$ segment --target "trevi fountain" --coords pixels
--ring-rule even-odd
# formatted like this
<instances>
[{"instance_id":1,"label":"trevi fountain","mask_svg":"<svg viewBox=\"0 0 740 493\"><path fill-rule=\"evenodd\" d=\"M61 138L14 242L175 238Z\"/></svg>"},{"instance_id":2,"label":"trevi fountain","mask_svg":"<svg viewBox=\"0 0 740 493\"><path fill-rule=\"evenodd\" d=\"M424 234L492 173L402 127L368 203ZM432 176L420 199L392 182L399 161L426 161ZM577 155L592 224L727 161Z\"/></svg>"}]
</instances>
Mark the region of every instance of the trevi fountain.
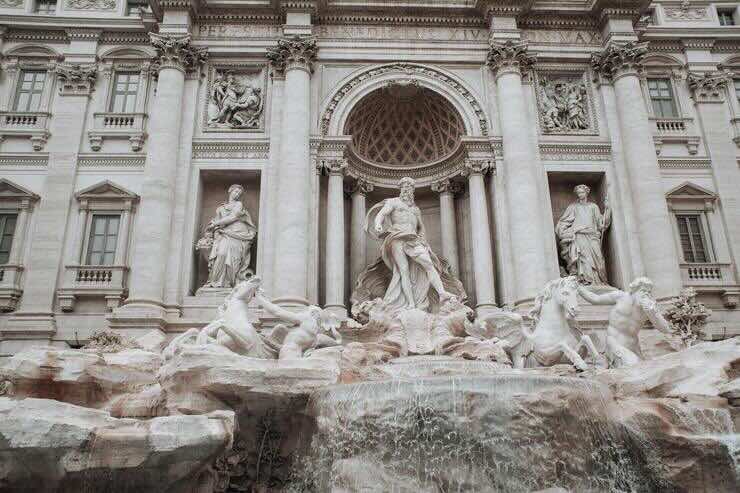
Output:
<instances>
[{"instance_id":1,"label":"trevi fountain","mask_svg":"<svg viewBox=\"0 0 740 493\"><path fill-rule=\"evenodd\" d=\"M740 153L740 6L737 2L612 0L409 0L388 2L316 0L0 0L0 493L324 493L623 493L740 491Z\"/></svg>"}]
</instances>

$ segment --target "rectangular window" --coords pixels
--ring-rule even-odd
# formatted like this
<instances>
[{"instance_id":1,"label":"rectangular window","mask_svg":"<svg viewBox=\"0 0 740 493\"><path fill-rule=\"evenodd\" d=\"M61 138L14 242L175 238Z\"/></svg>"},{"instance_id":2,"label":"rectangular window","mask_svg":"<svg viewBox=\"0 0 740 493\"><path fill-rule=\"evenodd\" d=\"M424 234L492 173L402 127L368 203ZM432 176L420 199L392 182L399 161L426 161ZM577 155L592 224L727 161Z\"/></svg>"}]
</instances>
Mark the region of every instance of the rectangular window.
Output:
<instances>
[{"instance_id":1,"label":"rectangular window","mask_svg":"<svg viewBox=\"0 0 740 493\"><path fill-rule=\"evenodd\" d=\"M8 263L10 256L17 218L17 214L9 214L0 214L0 264L4 264Z\"/></svg>"},{"instance_id":2,"label":"rectangular window","mask_svg":"<svg viewBox=\"0 0 740 493\"><path fill-rule=\"evenodd\" d=\"M54 15L56 12L57 0L37 0L36 13Z\"/></svg>"},{"instance_id":3,"label":"rectangular window","mask_svg":"<svg viewBox=\"0 0 740 493\"><path fill-rule=\"evenodd\" d=\"M652 104L654 115L659 118L678 118L677 109L674 100L669 79L648 79L648 89Z\"/></svg>"},{"instance_id":4,"label":"rectangular window","mask_svg":"<svg viewBox=\"0 0 740 493\"><path fill-rule=\"evenodd\" d=\"M121 72L115 74L111 102L110 111L117 113L132 113L135 111L137 95L139 83L139 73L129 73Z\"/></svg>"},{"instance_id":5,"label":"rectangular window","mask_svg":"<svg viewBox=\"0 0 740 493\"><path fill-rule=\"evenodd\" d=\"M94 214L91 221L87 252L87 265L113 265L115 261L115 257L120 219L120 215L116 214L112 215L106 214Z\"/></svg>"},{"instance_id":6,"label":"rectangular window","mask_svg":"<svg viewBox=\"0 0 740 493\"><path fill-rule=\"evenodd\" d=\"M718 10L718 14L719 22L721 26L734 26L735 24L733 13L733 9L721 9L723 10Z\"/></svg>"},{"instance_id":7,"label":"rectangular window","mask_svg":"<svg viewBox=\"0 0 740 493\"><path fill-rule=\"evenodd\" d=\"M138 15L144 12L148 9L148 4L147 0L127 0L126 15Z\"/></svg>"},{"instance_id":8,"label":"rectangular window","mask_svg":"<svg viewBox=\"0 0 740 493\"><path fill-rule=\"evenodd\" d=\"M39 110L43 90L46 76L46 72L42 71L25 71L21 71L13 109L20 112L34 112Z\"/></svg>"},{"instance_id":9,"label":"rectangular window","mask_svg":"<svg viewBox=\"0 0 740 493\"><path fill-rule=\"evenodd\" d=\"M684 261L691 263L704 263L709 262L709 257L701 224L701 218L699 214L682 214L676 216L677 220L680 240Z\"/></svg>"}]
</instances>

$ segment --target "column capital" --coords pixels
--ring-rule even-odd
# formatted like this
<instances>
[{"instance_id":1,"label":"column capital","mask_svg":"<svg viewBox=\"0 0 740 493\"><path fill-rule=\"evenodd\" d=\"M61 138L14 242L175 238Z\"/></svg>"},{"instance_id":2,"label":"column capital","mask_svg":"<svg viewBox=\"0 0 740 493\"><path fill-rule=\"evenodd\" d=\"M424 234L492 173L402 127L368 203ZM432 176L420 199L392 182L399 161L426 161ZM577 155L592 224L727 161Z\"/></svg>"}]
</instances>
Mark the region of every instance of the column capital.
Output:
<instances>
[{"instance_id":1,"label":"column capital","mask_svg":"<svg viewBox=\"0 0 740 493\"><path fill-rule=\"evenodd\" d=\"M440 194L448 193L454 195L458 193L463 189L460 183L453 181L449 179L443 179L445 180L440 180L431 184L431 190Z\"/></svg>"},{"instance_id":2,"label":"column capital","mask_svg":"<svg viewBox=\"0 0 740 493\"><path fill-rule=\"evenodd\" d=\"M719 72L706 72L702 74L690 72L687 77L688 86L692 97L696 103L720 103L725 101L725 90L730 81L729 75Z\"/></svg>"},{"instance_id":3,"label":"column capital","mask_svg":"<svg viewBox=\"0 0 740 493\"><path fill-rule=\"evenodd\" d=\"M189 69L196 68L206 61L208 54L206 48L197 48L191 45L191 34L180 35L149 33L151 43L158 53L153 64L153 71L158 72L164 68L172 68L184 72Z\"/></svg>"},{"instance_id":4,"label":"column capital","mask_svg":"<svg viewBox=\"0 0 740 493\"><path fill-rule=\"evenodd\" d=\"M366 180L362 178L357 178L353 182L346 184L346 192L352 195L357 194L366 196L366 195L374 190L374 185Z\"/></svg>"},{"instance_id":5,"label":"column capital","mask_svg":"<svg viewBox=\"0 0 740 493\"><path fill-rule=\"evenodd\" d=\"M494 168L493 164L490 159L484 159L478 158L474 159L470 158L466 158L464 161L464 167L461 173L463 176L484 175L493 170Z\"/></svg>"},{"instance_id":6,"label":"column capital","mask_svg":"<svg viewBox=\"0 0 740 493\"><path fill-rule=\"evenodd\" d=\"M96 64L81 64L59 63L55 66L55 70L59 83L59 93L64 96L73 95L78 96L80 95L89 96L93 89L98 73L98 69Z\"/></svg>"},{"instance_id":7,"label":"column capital","mask_svg":"<svg viewBox=\"0 0 740 493\"><path fill-rule=\"evenodd\" d=\"M346 159L342 158L333 158L329 159L320 159L317 165L317 169L321 174L336 175L344 175L348 167L348 163Z\"/></svg>"},{"instance_id":8,"label":"column capital","mask_svg":"<svg viewBox=\"0 0 740 493\"><path fill-rule=\"evenodd\" d=\"M311 73L313 69L313 63L316 58L318 49L316 39L311 36L296 36L298 35L279 39L276 47L267 49L266 56L270 62L274 74L294 69L304 70Z\"/></svg>"},{"instance_id":9,"label":"column capital","mask_svg":"<svg viewBox=\"0 0 740 493\"><path fill-rule=\"evenodd\" d=\"M592 54L591 60L591 64L594 71L607 78L611 78L615 79L625 75L636 75L641 65L642 60L648 51L646 42L640 43L628 42L620 45L614 44L610 44L600 52Z\"/></svg>"},{"instance_id":10,"label":"column capital","mask_svg":"<svg viewBox=\"0 0 740 493\"><path fill-rule=\"evenodd\" d=\"M512 72L519 73L532 67L536 60L536 58L528 53L528 42L509 40L501 42L491 40L486 63L496 76Z\"/></svg>"}]
</instances>

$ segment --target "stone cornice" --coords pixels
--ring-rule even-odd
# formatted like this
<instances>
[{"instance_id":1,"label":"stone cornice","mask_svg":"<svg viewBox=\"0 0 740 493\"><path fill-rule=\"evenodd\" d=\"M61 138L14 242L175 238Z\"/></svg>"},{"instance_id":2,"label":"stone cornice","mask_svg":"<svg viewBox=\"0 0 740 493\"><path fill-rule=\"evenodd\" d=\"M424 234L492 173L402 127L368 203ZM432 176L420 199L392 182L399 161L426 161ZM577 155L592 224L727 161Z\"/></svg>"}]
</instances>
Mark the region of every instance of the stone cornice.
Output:
<instances>
[{"instance_id":1,"label":"stone cornice","mask_svg":"<svg viewBox=\"0 0 740 493\"><path fill-rule=\"evenodd\" d=\"M168 10L185 10L191 13L194 17L197 16L201 6L200 0L153 0L149 2L153 12L157 18L161 20L163 11Z\"/></svg>"},{"instance_id":2,"label":"stone cornice","mask_svg":"<svg viewBox=\"0 0 740 493\"><path fill-rule=\"evenodd\" d=\"M528 53L528 43L510 40L502 42L491 41L489 52L487 56L487 64L493 72L497 75L513 71L518 72L531 68L535 61L535 57Z\"/></svg>"},{"instance_id":3,"label":"stone cornice","mask_svg":"<svg viewBox=\"0 0 740 493\"><path fill-rule=\"evenodd\" d=\"M158 71L164 68L174 68L183 71L197 67L204 63L207 58L207 52L205 48L196 48L191 45L191 37L189 34L185 35L166 35L151 33L149 34L151 43L157 51L157 55L154 70Z\"/></svg>"},{"instance_id":4,"label":"stone cornice","mask_svg":"<svg viewBox=\"0 0 740 493\"><path fill-rule=\"evenodd\" d=\"M69 40L80 41L96 41L100 39L102 33L102 29L80 28L69 28L65 30L65 31Z\"/></svg>"},{"instance_id":5,"label":"stone cornice","mask_svg":"<svg viewBox=\"0 0 740 493\"><path fill-rule=\"evenodd\" d=\"M635 43L629 42L621 45L613 44L608 46L601 52L592 54L591 63L594 71L608 78L620 76L629 73L636 72L640 65L642 60L648 51L647 47L648 43Z\"/></svg>"},{"instance_id":6,"label":"stone cornice","mask_svg":"<svg viewBox=\"0 0 740 493\"><path fill-rule=\"evenodd\" d=\"M308 12L312 14L316 13L318 9L318 0L280 0L279 2L280 10L283 12Z\"/></svg>"},{"instance_id":7,"label":"stone cornice","mask_svg":"<svg viewBox=\"0 0 740 493\"><path fill-rule=\"evenodd\" d=\"M476 0L476 8L486 20L496 16L505 17L516 17L530 10L533 4L535 3L534 0Z\"/></svg>"},{"instance_id":8,"label":"stone cornice","mask_svg":"<svg viewBox=\"0 0 740 493\"><path fill-rule=\"evenodd\" d=\"M316 58L318 49L315 37L307 37L294 36L280 39L279 39L276 47L267 49L266 56L270 62L273 71L277 74L293 69L301 69L312 73L313 63Z\"/></svg>"}]
</instances>

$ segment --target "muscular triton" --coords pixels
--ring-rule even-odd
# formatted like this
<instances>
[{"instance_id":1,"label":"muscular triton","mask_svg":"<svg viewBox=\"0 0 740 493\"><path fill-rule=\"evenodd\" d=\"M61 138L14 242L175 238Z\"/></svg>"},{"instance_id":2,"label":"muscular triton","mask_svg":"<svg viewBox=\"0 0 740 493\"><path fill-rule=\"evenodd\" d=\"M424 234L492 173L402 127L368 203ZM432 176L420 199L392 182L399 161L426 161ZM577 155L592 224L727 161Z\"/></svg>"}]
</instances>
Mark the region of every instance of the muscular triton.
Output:
<instances>
[{"instance_id":1,"label":"muscular triton","mask_svg":"<svg viewBox=\"0 0 740 493\"><path fill-rule=\"evenodd\" d=\"M651 280L645 277L638 277L630 284L627 292L619 290L615 290L602 294L595 294L582 284L578 286L578 293L590 303L602 305L615 305L610 312L606 338L606 356L610 367L617 367L633 365L643 359L639 344L639 331L647 321L651 322L657 329L664 333L669 334L673 332L669 322L661 314L652 295L653 284Z\"/></svg>"}]
</instances>

